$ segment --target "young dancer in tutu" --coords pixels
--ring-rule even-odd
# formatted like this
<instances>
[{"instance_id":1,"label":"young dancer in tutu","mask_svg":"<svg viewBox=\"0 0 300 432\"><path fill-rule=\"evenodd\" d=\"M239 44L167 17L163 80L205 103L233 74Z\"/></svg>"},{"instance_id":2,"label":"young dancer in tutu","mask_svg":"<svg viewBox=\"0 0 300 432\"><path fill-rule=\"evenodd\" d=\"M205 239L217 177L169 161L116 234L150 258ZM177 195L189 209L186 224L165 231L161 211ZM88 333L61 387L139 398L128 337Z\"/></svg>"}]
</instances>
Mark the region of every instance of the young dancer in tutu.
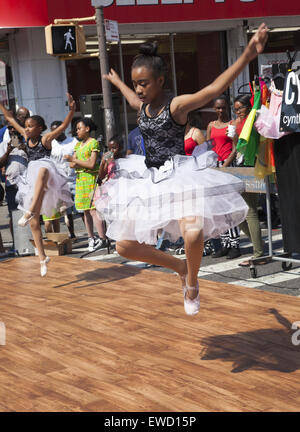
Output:
<instances>
[{"instance_id":1,"label":"young dancer in tutu","mask_svg":"<svg viewBox=\"0 0 300 432\"><path fill-rule=\"evenodd\" d=\"M41 213L50 216L57 210L63 211L68 207L73 205L71 194L67 182L68 180L63 170L59 169L50 158L52 140L58 137L69 125L73 117L75 110L75 103L71 95L68 94L69 112L61 125L53 131L42 136L42 134L47 128L43 118L37 115L33 115L25 120L25 127L20 126L10 113L1 103L0 108L6 119L26 140L26 148L29 164L24 174L17 179L18 192L16 198L19 204L17 207L24 211L22 218L17 222L21 226L30 225L35 245L38 251L41 268L41 276L45 276L47 272L47 264L49 260L45 253L43 244L39 218Z\"/></svg>"},{"instance_id":2,"label":"young dancer in tutu","mask_svg":"<svg viewBox=\"0 0 300 432\"><path fill-rule=\"evenodd\" d=\"M223 92L251 60L263 51L267 38L267 26L262 24L238 60L224 72L211 84L198 92L175 97L170 100L164 91L165 75L165 65L161 57L156 54L157 48L155 44L145 44L140 47L140 53L133 61L131 72L134 92L122 81L114 70L103 76L119 89L133 108L139 111L139 125L145 144L146 156L135 156L117 160L116 176L105 183L100 199L96 201L96 207L101 212L101 200L106 202L106 217L108 224L107 236L118 241L116 247L119 254L127 258L166 267L178 273L181 278L184 297L184 307L187 314L194 315L200 310L199 290L197 276L201 261L204 240L215 237L239 224L246 216L248 208L240 194L244 188L243 183L235 177L210 168L216 166L216 154L211 151L194 153L193 157L184 155L184 135L188 113L203 106ZM153 247L157 239L157 232L163 228L165 232L165 237L173 241L182 235L185 243L186 260L178 259Z\"/></svg>"}]
</instances>

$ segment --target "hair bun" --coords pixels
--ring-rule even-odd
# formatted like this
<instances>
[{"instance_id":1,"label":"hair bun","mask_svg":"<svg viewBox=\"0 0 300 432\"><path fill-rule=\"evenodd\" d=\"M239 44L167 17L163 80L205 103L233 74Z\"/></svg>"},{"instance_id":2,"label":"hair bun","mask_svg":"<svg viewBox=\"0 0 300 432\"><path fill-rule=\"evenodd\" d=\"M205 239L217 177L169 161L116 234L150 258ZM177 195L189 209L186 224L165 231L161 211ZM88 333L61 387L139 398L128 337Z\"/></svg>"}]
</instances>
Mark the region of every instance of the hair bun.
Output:
<instances>
[{"instance_id":1,"label":"hair bun","mask_svg":"<svg viewBox=\"0 0 300 432\"><path fill-rule=\"evenodd\" d=\"M140 45L139 49L139 53L146 56L157 56L158 46L157 40L152 42L147 42Z\"/></svg>"}]
</instances>

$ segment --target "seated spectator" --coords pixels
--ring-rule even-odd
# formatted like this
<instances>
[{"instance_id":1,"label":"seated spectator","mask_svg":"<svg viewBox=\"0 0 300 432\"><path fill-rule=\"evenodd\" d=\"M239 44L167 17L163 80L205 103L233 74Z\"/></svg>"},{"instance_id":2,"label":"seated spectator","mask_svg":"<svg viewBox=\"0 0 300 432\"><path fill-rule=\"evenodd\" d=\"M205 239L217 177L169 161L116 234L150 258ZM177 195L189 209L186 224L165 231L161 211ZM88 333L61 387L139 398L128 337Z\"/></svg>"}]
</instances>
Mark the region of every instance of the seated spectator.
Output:
<instances>
[{"instance_id":1,"label":"seated spectator","mask_svg":"<svg viewBox=\"0 0 300 432\"><path fill-rule=\"evenodd\" d=\"M10 220L10 229L13 236L12 217L12 211L17 209L16 195L18 190L17 185L17 178L22 175L26 169L28 163L28 159L24 142L22 137L13 127L9 125L7 130L9 131L10 139L8 142L3 142L3 146L1 147L0 158L0 168L5 167L6 180L5 185L6 197Z\"/></svg>"}]
</instances>

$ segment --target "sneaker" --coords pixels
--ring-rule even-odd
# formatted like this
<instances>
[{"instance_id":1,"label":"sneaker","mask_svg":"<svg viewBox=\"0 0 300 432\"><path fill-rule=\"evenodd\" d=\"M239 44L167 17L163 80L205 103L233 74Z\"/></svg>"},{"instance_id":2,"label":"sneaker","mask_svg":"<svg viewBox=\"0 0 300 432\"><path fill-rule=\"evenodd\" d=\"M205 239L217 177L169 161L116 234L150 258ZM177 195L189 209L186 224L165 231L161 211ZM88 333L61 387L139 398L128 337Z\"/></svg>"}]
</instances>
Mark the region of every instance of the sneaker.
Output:
<instances>
[{"instance_id":1,"label":"sneaker","mask_svg":"<svg viewBox=\"0 0 300 432\"><path fill-rule=\"evenodd\" d=\"M94 237L89 239L88 247L88 251L90 251L90 252L104 248L106 248L108 245L108 241L105 239L103 239L98 237Z\"/></svg>"},{"instance_id":2,"label":"sneaker","mask_svg":"<svg viewBox=\"0 0 300 432\"><path fill-rule=\"evenodd\" d=\"M226 258L229 259L233 259L237 258L241 256L241 252L239 247L231 247L229 250L228 254Z\"/></svg>"},{"instance_id":3,"label":"sneaker","mask_svg":"<svg viewBox=\"0 0 300 432\"><path fill-rule=\"evenodd\" d=\"M204 246L203 252L203 256L208 256L212 254L213 250L210 242L209 241L205 243Z\"/></svg>"},{"instance_id":4,"label":"sneaker","mask_svg":"<svg viewBox=\"0 0 300 432\"><path fill-rule=\"evenodd\" d=\"M107 248L108 246L108 239L103 239L98 237L94 237L95 243L95 249L100 249Z\"/></svg>"},{"instance_id":5,"label":"sneaker","mask_svg":"<svg viewBox=\"0 0 300 432\"><path fill-rule=\"evenodd\" d=\"M175 250L175 255L184 255L185 253L185 249L182 247Z\"/></svg>"},{"instance_id":6,"label":"sneaker","mask_svg":"<svg viewBox=\"0 0 300 432\"><path fill-rule=\"evenodd\" d=\"M223 247L216 252L212 254L212 258L218 258L228 255L230 248L226 247Z\"/></svg>"},{"instance_id":7,"label":"sneaker","mask_svg":"<svg viewBox=\"0 0 300 432\"><path fill-rule=\"evenodd\" d=\"M100 246L101 246L103 241L102 239L98 237L94 237L94 249L98 249L99 247Z\"/></svg>"},{"instance_id":8,"label":"sneaker","mask_svg":"<svg viewBox=\"0 0 300 432\"><path fill-rule=\"evenodd\" d=\"M95 243L95 239L93 238L89 238L88 241L88 251L90 252L94 251Z\"/></svg>"}]
</instances>

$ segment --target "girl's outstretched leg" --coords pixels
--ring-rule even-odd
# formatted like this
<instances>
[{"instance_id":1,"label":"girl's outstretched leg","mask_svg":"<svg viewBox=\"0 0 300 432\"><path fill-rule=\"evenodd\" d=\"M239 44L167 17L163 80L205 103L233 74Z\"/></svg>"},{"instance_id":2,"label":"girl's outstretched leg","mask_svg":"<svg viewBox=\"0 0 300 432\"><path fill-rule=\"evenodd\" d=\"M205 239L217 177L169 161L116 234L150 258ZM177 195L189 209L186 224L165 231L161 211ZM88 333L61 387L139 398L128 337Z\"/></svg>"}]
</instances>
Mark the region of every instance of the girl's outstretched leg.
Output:
<instances>
[{"instance_id":1,"label":"girl's outstretched leg","mask_svg":"<svg viewBox=\"0 0 300 432\"><path fill-rule=\"evenodd\" d=\"M34 193L31 205L29 211L33 216L30 221L30 226L32 233L35 245L38 251L38 255L40 260L41 270L41 277L45 276L47 273L47 264L49 261L49 257L47 257L44 250L42 237L42 233L40 225L40 213L47 183L49 178L49 171L45 168L40 168L35 185L34 189Z\"/></svg>"},{"instance_id":2,"label":"girl's outstretched leg","mask_svg":"<svg viewBox=\"0 0 300 432\"><path fill-rule=\"evenodd\" d=\"M203 232L202 227L202 219L199 217L193 217L187 217L179 221L180 228L184 239L184 244L187 261L188 274L187 277L187 282L189 286L195 286L197 283L197 278L203 254L204 244Z\"/></svg>"},{"instance_id":3,"label":"girl's outstretched leg","mask_svg":"<svg viewBox=\"0 0 300 432\"><path fill-rule=\"evenodd\" d=\"M136 241L124 240L117 242L116 247L117 252L122 256L129 259L136 260L168 268L179 274L181 276L185 276L187 272L186 261L174 257L151 246L144 243L140 243Z\"/></svg>"},{"instance_id":4,"label":"girl's outstretched leg","mask_svg":"<svg viewBox=\"0 0 300 432\"><path fill-rule=\"evenodd\" d=\"M42 277L46 275L47 273L47 263L48 263L50 259L46 256L43 245L42 235L39 217L40 219L40 213L39 213L34 215L34 216L30 221L30 226L33 237L34 242L37 249L41 267L41 275Z\"/></svg>"},{"instance_id":5,"label":"girl's outstretched leg","mask_svg":"<svg viewBox=\"0 0 300 432\"><path fill-rule=\"evenodd\" d=\"M200 266L203 253L204 243L202 224L202 219L199 217L186 217L179 222L184 240L186 257L187 257L187 265L188 273L186 279L186 285L183 290L184 296L184 304L185 312L190 315L194 315L198 313L200 308L200 303L198 279L198 273Z\"/></svg>"},{"instance_id":6,"label":"girl's outstretched leg","mask_svg":"<svg viewBox=\"0 0 300 432\"><path fill-rule=\"evenodd\" d=\"M45 191L49 177L49 172L47 168L40 168L38 174L35 185L33 198L29 210L32 213L40 213L40 211Z\"/></svg>"},{"instance_id":7,"label":"girl's outstretched leg","mask_svg":"<svg viewBox=\"0 0 300 432\"><path fill-rule=\"evenodd\" d=\"M29 221L33 219L35 215L40 215L40 211L43 199L49 176L49 172L48 172L47 168L40 168L38 174L34 187L34 191L32 200L31 204L29 208L18 222L19 225L22 226L28 225Z\"/></svg>"},{"instance_id":8,"label":"girl's outstretched leg","mask_svg":"<svg viewBox=\"0 0 300 432\"><path fill-rule=\"evenodd\" d=\"M30 222L30 227L33 237L34 242L37 249L40 260L41 261L45 260L46 257L43 245L42 236L42 232L40 226L39 215L35 215Z\"/></svg>"}]
</instances>

